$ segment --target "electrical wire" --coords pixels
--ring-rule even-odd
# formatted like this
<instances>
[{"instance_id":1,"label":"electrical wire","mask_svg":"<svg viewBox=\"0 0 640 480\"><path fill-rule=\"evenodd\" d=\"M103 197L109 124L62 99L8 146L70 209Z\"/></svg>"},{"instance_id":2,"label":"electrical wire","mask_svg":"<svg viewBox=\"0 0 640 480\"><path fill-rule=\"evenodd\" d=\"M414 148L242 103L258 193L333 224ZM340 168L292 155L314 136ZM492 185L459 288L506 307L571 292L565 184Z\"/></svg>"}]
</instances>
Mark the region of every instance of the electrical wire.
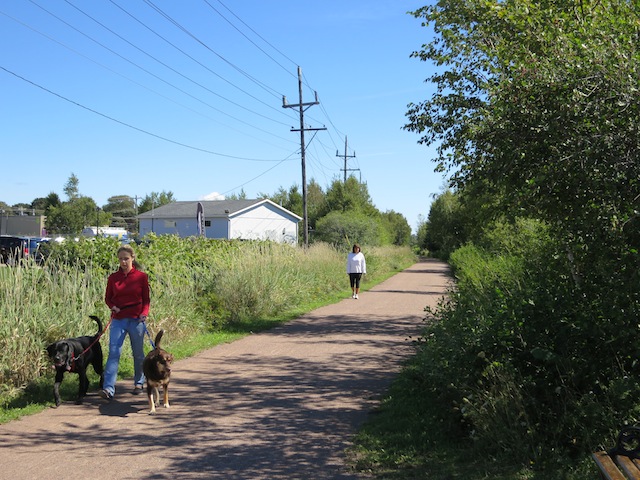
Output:
<instances>
[{"instance_id":1,"label":"electrical wire","mask_svg":"<svg viewBox=\"0 0 640 480\"><path fill-rule=\"evenodd\" d=\"M217 9L210 4L208 0L203 0L206 4L220 16L259 50L263 53L276 64L293 77L296 78L294 74L276 60L252 40L246 35ZM266 40L248 25L224 4L219 0L217 0L220 4L245 26L265 43L275 50L288 60L295 66L299 65L288 57Z\"/></svg>"},{"instance_id":2,"label":"electrical wire","mask_svg":"<svg viewBox=\"0 0 640 480\"><path fill-rule=\"evenodd\" d=\"M263 162L273 162L279 160L269 159L260 159L243 157L220 153L179 142L150 132L114 118L61 95L18 74L0 65L0 69L14 76L19 79L63 100L79 107L109 120L144 134L170 143L190 149L213 155L240 160Z\"/></svg>"},{"instance_id":3,"label":"electrical wire","mask_svg":"<svg viewBox=\"0 0 640 480\"><path fill-rule=\"evenodd\" d=\"M116 75L166 100L185 109L243 135L265 144L275 146L281 148L263 139L256 137L213 118L186 105L168 97L167 96L136 81L89 57L61 42L13 17L1 11L0 14L30 30L65 48L75 54ZM289 143L296 143L289 139L266 131L264 132L275 137ZM214 110L218 111L218 109L194 97L193 98ZM169 84L171 86L180 91L183 91L179 88ZM155 77L153 73L147 72L151 75ZM182 92L187 95L190 96L187 92ZM254 128L264 131L258 127ZM147 71L140 67L143 71ZM225 114L224 112L219 112Z\"/></svg>"},{"instance_id":4,"label":"electrical wire","mask_svg":"<svg viewBox=\"0 0 640 480\"><path fill-rule=\"evenodd\" d=\"M206 106L238 122L272 136L285 140L284 138L249 123L225 112L195 96L175 85L167 81L116 52L112 49L76 28L67 22L43 7L32 0L28 1L38 7L70 28L84 36L98 45L151 76ZM285 125L285 123L277 121L280 124ZM207 89L201 85L201 87ZM216 93L209 90L212 93Z\"/></svg>"},{"instance_id":5,"label":"electrical wire","mask_svg":"<svg viewBox=\"0 0 640 480\"><path fill-rule=\"evenodd\" d=\"M173 43L150 27L113 0L109 0L111 3L135 21L182 54L212 74L234 88L270 109L282 114L281 110L278 109L256 97L245 90L239 87L229 80L220 75ZM169 16L164 18L171 21ZM285 112L285 116L290 118Z\"/></svg>"},{"instance_id":6,"label":"electrical wire","mask_svg":"<svg viewBox=\"0 0 640 480\"><path fill-rule=\"evenodd\" d=\"M175 20L158 7L150 0L143 0L144 2L167 20L208 50L224 62L251 81L269 93L279 99L281 96L278 92L255 78L215 51L211 47L189 31L188 29ZM226 80L199 62L196 62L217 76L226 81ZM193 60L197 61L192 57L179 49L177 49ZM231 85L239 89L248 95L248 93L231 83ZM169 43L176 48L173 44L169 42ZM256 101L260 101L257 97Z\"/></svg>"},{"instance_id":7,"label":"electrical wire","mask_svg":"<svg viewBox=\"0 0 640 480\"><path fill-rule=\"evenodd\" d=\"M278 162L274 166L243 184L228 191L233 191L259 178L283 163L289 157L282 160L273 160L249 158L225 154L190 145L158 135L127 123L93 109L46 88L0 65L2 70L50 94L102 117L142 133L170 143L209 154L233 159L255 161ZM166 20L246 78L271 95L280 97L276 89L270 87L218 53L195 35L185 26L178 22L150 0L144 0L145 4ZM65 2L134 48L148 56L168 69L212 94L246 111L282 125L288 124L253 111L213 91L193 80L127 40L73 4L69 0ZM276 109L218 74L141 21L113 0L108 1L145 28L187 57L214 75L251 98L281 113L286 110L289 120L296 118L288 115L288 109ZM58 17L48 12L59 20L104 48L152 76L213 109L241 123L271 135L273 134L234 117L199 99L121 56L106 46L88 36ZM320 158L327 156L335 166L337 158L327 152L328 147L317 137L318 131L315 131L305 146L307 150L314 140L314 155L309 156L312 164L322 172L326 179L326 172L334 169L324 165ZM286 72L295 77L291 72L244 33L234 23L207 0L203 0L206 5L228 23L258 50ZM253 29L221 1L217 0L231 15L261 40L293 64L297 64L275 47ZM323 104L320 104L320 110L327 119L329 124L339 137L346 138L335 125ZM327 131L331 143L338 148L331 131ZM303 74L303 83L311 89L308 81ZM43 7L31 0L33 4L46 11ZM322 150L318 151L318 143ZM285 138L273 135L281 139Z\"/></svg>"},{"instance_id":8,"label":"electrical wire","mask_svg":"<svg viewBox=\"0 0 640 480\"><path fill-rule=\"evenodd\" d=\"M242 188L246 185L263 176L283 163L289 160L291 156L292 156L300 152L298 151L294 152L277 163L275 165L256 176L244 183L222 193L222 195L226 195L238 189Z\"/></svg>"}]
</instances>

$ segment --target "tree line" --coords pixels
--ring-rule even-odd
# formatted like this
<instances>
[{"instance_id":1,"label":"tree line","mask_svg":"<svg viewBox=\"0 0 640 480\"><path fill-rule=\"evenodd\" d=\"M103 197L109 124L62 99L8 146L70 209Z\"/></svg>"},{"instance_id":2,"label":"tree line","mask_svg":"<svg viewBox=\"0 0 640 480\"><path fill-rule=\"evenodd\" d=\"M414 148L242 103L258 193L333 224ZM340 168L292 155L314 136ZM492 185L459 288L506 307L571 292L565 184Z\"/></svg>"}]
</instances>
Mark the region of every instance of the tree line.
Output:
<instances>
[{"instance_id":1,"label":"tree line","mask_svg":"<svg viewBox=\"0 0 640 480\"><path fill-rule=\"evenodd\" d=\"M393 211L382 212L376 208L368 192L367 185L350 176L345 182L335 180L324 190L313 178L307 186L307 199L310 234L310 241L321 241L340 244L358 241L371 245L409 245L411 240L411 229L404 215ZM80 193L78 177L72 173L63 189L67 200L62 200L57 193L51 192L48 196L34 199L31 204L18 204L10 206L0 201L0 209L22 211L46 215L46 229L49 234L78 235L85 227L98 225L124 228L135 234L138 230L136 216L150 210L177 200L171 191L153 192L138 200L128 195L117 195L110 197L105 205L100 206L91 198ZM259 193L257 197L269 199L302 217L303 201L299 186L294 185L287 189L281 187L273 194ZM227 197L233 199L247 198L244 192Z\"/></svg>"},{"instance_id":2,"label":"tree line","mask_svg":"<svg viewBox=\"0 0 640 480\"><path fill-rule=\"evenodd\" d=\"M619 427L640 421L640 351L637 340L640 303L640 5L624 0L588 0L557 2L522 0L507 1L443 0L412 13L436 34L412 56L440 67L428 80L438 88L432 97L408 106L406 130L418 133L420 143L437 146L436 169L450 176L449 189L437 197L417 234L420 247L450 261L458 282L449 302L435 311L422 346L422 375L419 385L441 402L443 420L484 452L534 470L563 466L566 475L600 445L612 446Z\"/></svg>"}]
</instances>

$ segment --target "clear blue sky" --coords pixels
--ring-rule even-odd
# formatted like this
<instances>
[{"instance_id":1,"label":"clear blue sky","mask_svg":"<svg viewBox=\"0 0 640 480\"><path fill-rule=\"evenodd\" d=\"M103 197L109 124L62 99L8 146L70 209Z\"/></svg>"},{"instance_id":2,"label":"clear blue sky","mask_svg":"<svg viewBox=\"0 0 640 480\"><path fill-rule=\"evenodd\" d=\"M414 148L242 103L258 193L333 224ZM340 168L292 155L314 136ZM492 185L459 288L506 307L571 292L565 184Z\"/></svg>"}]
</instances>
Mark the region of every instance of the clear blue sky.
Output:
<instances>
[{"instance_id":1,"label":"clear blue sky","mask_svg":"<svg viewBox=\"0 0 640 480\"><path fill-rule=\"evenodd\" d=\"M306 108L305 126L328 130L306 133L307 179L315 179L325 190L335 178L343 179L343 156L347 137L350 173L365 183L378 210L401 212L414 230L420 215L427 216L433 195L443 191L444 177L433 172L434 149L417 144L418 136L402 129L408 104L429 98L434 88L425 82L434 67L409 56L429 40L430 31L405 12L424 6L422 1L356 0L296 1L140 0L17 0L0 4L0 105L0 158L3 172L0 200L11 205L56 193L65 201L63 187L72 173L78 177L80 194L91 197L101 206L113 195L145 196L152 192L171 191L177 200L196 200L245 192L248 198L301 184L300 142L298 110L282 107L284 94L290 104L299 103L297 68L303 69L303 102L312 102L316 91L320 104Z\"/></svg>"}]
</instances>

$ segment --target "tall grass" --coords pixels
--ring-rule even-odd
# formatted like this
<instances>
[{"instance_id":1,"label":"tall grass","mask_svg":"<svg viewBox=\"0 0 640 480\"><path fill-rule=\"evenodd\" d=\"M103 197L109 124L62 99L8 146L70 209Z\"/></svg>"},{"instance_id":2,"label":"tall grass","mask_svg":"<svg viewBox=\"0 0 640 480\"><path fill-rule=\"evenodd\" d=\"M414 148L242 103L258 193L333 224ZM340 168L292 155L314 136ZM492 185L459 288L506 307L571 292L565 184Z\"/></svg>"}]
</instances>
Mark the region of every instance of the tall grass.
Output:
<instances>
[{"instance_id":1,"label":"tall grass","mask_svg":"<svg viewBox=\"0 0 640 480\"><path fill-rule=\"evenodd\" d=\"M224 299L224 305L233 321L257 315L269 316L280 310L290 308L291 304L309 301L321 294L343 288L345 284L345 276L343 272L342 257L332 248L324 244L311 246L308 250L296 250L276 245L268 245L266 249L261 249L260 255L246 255L246 252L235 252L231 255L230 268L218 272L212 290L220 299Z\"/></svg>"},{"instance_id":2,"label":"tall grass","mask_svg":"<svg viewBox=\"0 0 640 480\"><path fill-rule=\"evenodd\" d=\"M346 253L325 244L315 244L306 249L264 242L221 241L198 238L181 239L175 236L149 237L145 243L134 248L144 271L150 276L151 308L148 324L152 333L162 328L170 332L166 343L199 343L197 337L208 333L233 331L241 323L258 319L282 318L304 306L330 298L339 292L348 290L348 280L345 269ZM51 372L45 350L46 345L62 338L96 333L96 326L88 315L97 315L107 325L109 312L103 300L107 276L117 268L116 251L119 245L114 239L97 239L52 246L50 257L43 268L33 265L16 268L0 267L0 404L10 393ZM388 248L369 249L367 257L369 268L368 282L375 282L411 264L414 258L409 248ZM129 351L124 348L120 374L126 374ZM103 345L108 345L108 332L100 339Z\"/></svg>"},{"instance_id":3,"label":"tall grass","mask_svg":"<svg viewBox=\"0 0 640 480\"><path fill-rule=\"evenodd\" d=\"M93 276L79 268L65 268L59 271L28 266L24 268L0 268L0 385L21 385L42 373L45 365L42 360L43 346L57 339L67 337L73 332L95 333L96 329L95 323L87 318L89 313L95 312L104 283L101 278Z\"/></svg>"}]
</instances>

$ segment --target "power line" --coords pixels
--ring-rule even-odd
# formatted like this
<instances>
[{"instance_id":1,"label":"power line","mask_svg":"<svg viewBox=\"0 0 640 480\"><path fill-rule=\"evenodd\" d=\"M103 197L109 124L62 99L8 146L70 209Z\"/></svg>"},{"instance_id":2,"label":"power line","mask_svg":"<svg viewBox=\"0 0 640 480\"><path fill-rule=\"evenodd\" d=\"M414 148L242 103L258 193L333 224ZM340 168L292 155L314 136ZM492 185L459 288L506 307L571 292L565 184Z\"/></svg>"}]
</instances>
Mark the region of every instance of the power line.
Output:
<instances>
[{"instance_id":1,"label":"power line","mask_svg":"<svg viewBox=\"0 0 640 480\"><path fill-rule=\"evenodd\" d=\"M302 98L302 71L300 67L298 67L298 80L299 102L298 104L288 104L285 96L283 96L283 108L298 108L300 120L300 129L292 129L290 130L300 132L302 179L303 208L304 242L306 248L308 245L308 225L307 202L306 179L306 172L305 155L306 147L304 139L304 135L305 131L313 131L326 130L326 128L306 128L304 125L304 111L314 105L318 105L317 94L315 96L315 101L303 103Z\"/></svg>"},{"instance_id":2,"label":"power line","mask_svg":"<svg viewBox=\"0 0 640 480\"><path fill-rule=\"evenodd\" d=\"M343 167L344 175L344 183L346 183L347 179L347 172L350 171L358 171L361 169L348 169L347 166L347 159L350 158L355 158L355 151L353 155L348 155L347 150L348 152L348 146L347 137L345 137L345 142L344 153L343 155L339 155L338 151L336 151L336 157L340 157L343 158L344 162L344 169Z\"/></svg>"},{"instance_id":3,"label":"power line","mask_svg":"<svg viewBox=\"0 0 640 480\"><path fill-rule=\"evenodd\" d=\"M210 108L240 123L273 136L277 137L286 141L285 139L254 125L249 123L223 111L162 78L116 52L112 49L76 28L70 24L32 0L28 0L33 4L72 29L84 36L98 45L151 76L182 93ZM168 68L172 68L161 62L145 52L139 49L141 51ZM103 26L102 24L72 5L70 5L79 11L98 23ZM274 119L269 119L282 125L286 125L286 123L278 121ZM216 93L201 85L199 85L203 88L216 95ZM190 81L189 78L172 69L174 71ZM55 40L58 43L66 47L67 46ZM228 101L238 106L235 102ZM136 48L135 45L128 43ZM220 98L227 99L218 95ZM118 37L125 41L126 39ZM265 118L267 116L259 115ZM89 58L83 55L84 58ZM48 39L52 38L47 36ZM116 35L115 33L107 29Z\"/></svg>"},{"instance_id":4,"label":"power line","mask_svg":"<svg viewBox=\"0 0 640 480\"><path fill-rule=\"evenodd\" d=\"M270 109L278 111L274 106L263 101L241 88L211 69L207 66L151 28L113 0L109 0L111 3L138 23L169 45L200 66L226 83ZM145 0L148 5L171 23L176 26L182 31L203 45L197 38L161 10L151 3ZM261 86L265 85L260 82L256 82ZM270 93L275 92L272 88ZM224 58L217 54L220 58Z\"/></svg>"},{"instance_id":5,"label":"power line","mask_svg":"<svg viewBox=\"0 0 640 480\"><path fill-rule=\"evenodd\" d=\"M64 100L91 112L140 132L177 145L215 155L243 160L258 161L278 161L276 160L267 160L248 158L224 154L193 146L164 137L134 126L88 107L52 91L25 78L3 67L0 67L4 70L20 79ZM219 8L214 7L209 0L203 0L207 6L229 24L258 50L280 68L291 75L291 72L257 43L242 31L235 19L255 35L262 41L289 61L295 63L288 57L270 43L253 29L223 3L219 0L217 0L219 4L231 14L233 18L228 15L224 15ZM176 21L165 11L158 7L154 1L148 0L144 0L146 5L160 15L166 20L233 68L238 72L272 95L276 95L277 91L251 75L210 48L205 42L200 39L189 30L189 25L184 25ZM161 65L203 89L244 110L280 124L285 125L285 123L253 111L210 90L205 86L191 79L162 61L138 47L74 5L67 0L64 0L71 6L95 22L114 35L157 62ZM111 3L138 23L168 44L213 74L251 98L273 109L273 106L266 103L257 98L212 70L192 56L186 51L180 48L130 13L112 0L110 0ZM255 128L268 134L273 136L271 133L254 126L222 111L191 95L187 92L146 70L139 65L127 59L78 30L54 15L54 17L61 21L114 54L117 55L148 74L209 107L223 114L252 128ZM321 105L321 110L327 119L329 124L338 135L346 138L346 136L340 133L325 108ZM331 159L335 165L334 157L328 152L325 144L319 138L316 140L324 150L325 157ZM317 156L317 161L320 168L326 168L322 163L321 157L323 152L319 150L315 152ZM336 146L336 141L332 135L332 131L328 131L330 142ZM310 86L305 77L303 80L306 86ZM129 80L149 90L153 91L134 81ZM39 5L30 0L35 5L42 9ZM116 72L113 72L123 77L128 78ZM168 98L163 96L158 93L162 97L172 101ZM285 139L276 135L275 136L280 139ZM307 128L301 125L301 129ZM151 18L144 16L140 18ZM90 59L95 63L100 64ZM131 5L127 3L126 6ZM291 118L288 114L287 117ZM58 43L63 44L54 40Z\"/></svg>"},{"instance_id":6,"label":"power line","mask_svg":"<svg viewBox=\"0 0 640 480\"><path fill-rule=\"evenodd\" d=\"M144 2L167 20L193 39L216 56L251 81L262 88L267 92L276 97L280 96L278 92L252 76L218 53L201 40L182 25L149 0L144 0ZM226 81L225 79L209 69L198 61L197 63L213 73L217 76ZM192 57L185 53L190 58L195 61L197 61ZM181 49L177 49L183 53L184 53ZM238 88L235 84L230 84ZM174 44L170 44L176 48Z\"/></svg>"},{"instance_id":7,"label":"power line","mask_svg":"<svg viewBox=\"0 0 640 480\"><path fill-rule=\"evenodd\" d=\"M170 143L190 149L213 155L240 160L268 162L273 162L278 160L259 159L236 156L216 152L182 143L150 132L114 118L70 99L64 96L50 90L0 65L0 69L48 93L79 107L102 117L129 128L145 134Z\"/></svg>"},{"instance_id":8,"label":"power line","mask_svg":"<svg viewBox=\"0 0 640 480\"><path fill-rule=\"evenodd\" d=\"M65 0L65 2L112 34L119 38L134 48L171 71L208 92L232 104L253 114L282 125L286 125L285 123L254 111L244 106L225 97L196 81L164 62L137 46L78 7L72 4L69 0ZM90 37L46 10L45 10L53 16L96 43L122 58L129 61L123 57L94 39ZM223 114L228 116L240 122L240 120L216 108L211 107ZM151 74L138 65L133 63L147 73ZM186 92L179 90L186 94ZM154 77L158 78L155 74ZM29 0L33 3L33 0ZM272 107L276 111L278 110Z\"/></svg>"},{"instance_id":9,"label":"power line","mask_svg":"<svg viewBox=\"0 0 640 480\"><path fill-rule=\"evenodd\" d=\"M265 51L246 35L229 20L217 9L210 4L208 0L203 0L207 5L226 21L260 51L263 53L276 64L281 67L284 71L295 77L295 75L287 69ZM290 61L294 66L298 64L292 60L275 47L254 30L224 4L220 0L216 0L228 11L246 27L268 45L279 53L285 58Z\"/></svg>"},{"instance_id":10,"label":"power line","mask_svg":"<svg viewBox=\"0 0 640 480\"><path fill-rule=\"evenodd\" d=\"M266 170L265 171L240 185L226 191L221 194L225 195L238 189L243 187L248 184L261 177L286 161L290 159L291 156L296 155L297 151L291 154L280 161L272 167Z\"/></svg>"},{"instance_id":11,"label":"power line","mask_svg":"<svg viewBox=\"0 0 640 480\"><path fill-rule=\"evenodd\" d=\"M0 12L4 16L32 31L65 48L73 53L98 66L170 102L211 121L219 124L248 137L269 145L276 146L271 143L240 130L222 122L166 96L161 93L142 84L89 57L25 23L9 15L4 12ZM264 130L258 127L251 125L246 122L241 122L246 125L261 131L289 143L295 143L286 138ZM157 77L161 81L184 93L189 96L192 96L188 93L183 91L179 88ZM214 110L219 111L218 109L195 97L191 97ZM129 61L132 65L139 66L134 63ZM221 114L228 115L224 112L220 111ZM153 73L147 72L151 75L155 77ZM143 71L147 71L139 67ZM122 58L126 61L129 60Z\"/></svg>"}]
</instances>

